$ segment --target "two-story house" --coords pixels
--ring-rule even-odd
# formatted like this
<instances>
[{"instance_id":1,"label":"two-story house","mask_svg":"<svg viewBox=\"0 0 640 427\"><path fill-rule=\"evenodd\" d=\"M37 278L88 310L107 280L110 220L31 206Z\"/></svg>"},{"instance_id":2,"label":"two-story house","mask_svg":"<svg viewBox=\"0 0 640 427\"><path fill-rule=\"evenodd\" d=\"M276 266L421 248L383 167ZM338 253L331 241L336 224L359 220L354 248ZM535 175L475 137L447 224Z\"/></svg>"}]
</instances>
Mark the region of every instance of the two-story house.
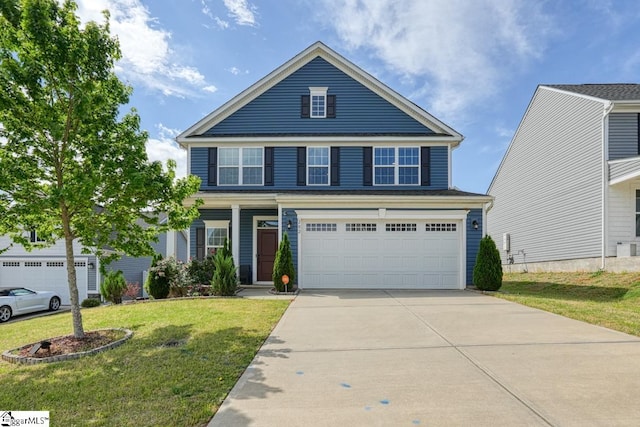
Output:
<instances>
[{"instance_id":1,"label":"two-story house","mask_svg":"<svg viewBox=\"0 0 640 427\"><path fill-rule=\"evenodd\" d=\"M284 232L290 238L299 288L380 288L461 289L472 280L472 270L484 226L484 211L492 200L489 196L459 191L452 186L451 153L464 139L460 134L318 41L177 136L178 143L188 151L188 172L201 177L202 185L195 197L204 200L199 218L192 224L189 235L190 256L200 258L222 246L229 237L242 283L271 283L274 254Z\"/></svg>"},{"instance_id":2,"label":"two-story house","mask_svg":"<svg viewBox=\"0 0 640 427\"><path fill-rule=\"evenodd\" d=\"M577 85L542 85L537 88L488 191L496 200L488 215L488 233L498 242L505 262L531 270L639 270L640 258L628 257L636 254L636 245L640 239L640 84L581 84Z\"/></svg>"}]
</instances>

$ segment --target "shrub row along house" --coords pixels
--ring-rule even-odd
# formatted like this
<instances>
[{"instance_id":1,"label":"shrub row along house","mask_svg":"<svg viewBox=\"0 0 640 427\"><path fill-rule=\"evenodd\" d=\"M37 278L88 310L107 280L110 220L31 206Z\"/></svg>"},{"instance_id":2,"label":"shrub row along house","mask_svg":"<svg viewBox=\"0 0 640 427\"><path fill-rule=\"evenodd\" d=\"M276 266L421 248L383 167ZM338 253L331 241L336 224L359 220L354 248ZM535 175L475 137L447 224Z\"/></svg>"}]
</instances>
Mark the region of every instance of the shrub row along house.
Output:
<instances>
[{"instance_id":1,"label":"shrub row along house","mask_svg":"<svg viewBox=\"0 0 640 427\"><path fill-rule=\"evenodd\" d=\"M479 242L484 232L485 211L493 198L452 188L451 153L464 139L460 134L318 41L176 137L188 153L188 173L201 177L201 190L192 197L204 200L199 216L189 231L189 255L199 259L220 248L228 237L232 244L232 252L243 283L270 283L278 241L285 232L290 239L299 288L384 288L463 289L470 282Z\"/></svg>"},{"instance_id":2,"label":"shrub row along house","mask_svg":"<svg viewBox=\"0 0 640 427\"><path fill-rule=\"evenodd\" d=\"M640 84L582 84L578 85L542 85L538 87L507 151L488 191L496 200L488 215L488 232L500 246L504 264L514 264L517 269L570 271L607 269L614 271L639 270L637 245L640 241Z\"/></svg>"}]
</instances>

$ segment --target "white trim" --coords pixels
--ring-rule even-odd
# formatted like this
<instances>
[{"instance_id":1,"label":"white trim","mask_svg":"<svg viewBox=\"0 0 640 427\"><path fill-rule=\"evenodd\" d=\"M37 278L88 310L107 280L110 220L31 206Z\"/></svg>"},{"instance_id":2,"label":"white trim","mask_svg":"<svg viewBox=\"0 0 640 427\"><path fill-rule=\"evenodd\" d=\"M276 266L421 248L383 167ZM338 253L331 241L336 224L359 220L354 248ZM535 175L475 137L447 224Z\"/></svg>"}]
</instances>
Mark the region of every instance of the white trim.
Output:
<instances>
[{"instance_id":1,"label":"white trim","mask_svg":"<svg viewBox=\"0 0 640 427\"><path fill-rule=\"evenodd\" d=\"M305 170L306 178L306 185L314 187L325 187L331 185L331 146L306 146L306 172ZM327 169L327 184L313 184L309 183L309 167L321 168L326 166L320 165L309 165L309 148L323 149L327 149L327 159L328 159L326 167Z\"/></svg>"},{"instance_id":2,"label":"white trim","mask_svg":"<svg viewBox=\"0 0 640 427\"><path fill-rule=\"evenodd\" d=\"M453 146L455 149L455 141L452 137L440 136L348 136L305 136L296 135L290 136L222 137L218 138L196 137L190 138L183 144L195 147L237 147L241 145L244 147L262 147L267 146L271 147L286 146L326 145L337 146L350 146L359 147L363 144L375 146L386 146L391 143L418 144L421 146Z\"/></svg>"},{"instance_id":3,"label":"white trim","mask_svg":"<svg viewBox=\"0 0 640 427\"><path fill-rule=\"evenodd\" d=\"M327 95L328 87L309 87L309 118L327 118ZM316 115L313 114L313 97L319 97L323 99L323 109L322 114Z\"/></svg>"},{"instance_id":4,"label":"white trim","mask_svg":"<svg viewBox=\"0 0 640 427\"><path fill-rule=\"evenodd\" d=\"M638 171L631 172L625 175L623 175L619 177L609 181L609 185L615 185L635 178L639 176L640 176L640 170L636 170Z\"/></svg>"},{"instance_id":5,"label":"white trim","mask_svg":"<svg viewBox=\"0 0 640 427\"><path fill-rule=\"evenodd\" d=\"M382 83L374 77L320 42L316 42L239 94L177 136L176 141L181 145L189 143L190 136L201 134L226 118L289 76L315 58L320 57L380 96L422 124L438 133L443 133L451 135L456 146L463 140L463 136L430 114Z\"/></svg>"},{"instance_id":6,"label":"white trim","mask_svg":"<svg viewBox=\"0 0 640 427\"><path fill-rule=\"evenodd\" d=\"M447 152L448 172L448 184L447 188L451 189L453 188L452 181L452 150L451 146L448 146ZM430 164L428 168L431 168Z\"/></svg>"},{"instance_id":7,"label":"white trim","mask_svg":"<svg viewBox=\"0 0 640 427\"><path fill-rule=\"evenodd\" d=\"M636 161L640 160L640 156L635 156L633 157L628 157L620 159L610 160L608 160L608 164L614 164L630 162Z\"/></svg>"},{"instance_id":8,"label":"white trim","mask_svg":"<svg viewBox=\"0 0 640 427\"><path fill-rule=\"evenodd\" d=\"M240 266L240 209L239 205L235 204L231 206L232 213L231 226L231 243L232 255L236 266Z\"/></svg>"},{"instance_id":9,"label":"white trim","mask_svg":"<svg viewBox=\"0 0 640 427\"><path fill-rule=\"evenodd\" d=\"M228 146L226 147L219 147L217 155L218 159L216 166L216 176L218 185L223 187L234 186L264 186L264 163L265 159L263 146L249 147ZM244 165L243 158L243 153L245 149L261 149L261 163L260 167L261 171L260 177L262 182L256 183L245 184L243 181L243 168L257 168L259 165ZM238 168L238 184L220 184L220 168ZM220 165L220 150L230 150L233 149L238 150L238 165Z\"/></svg>"},{"instance_id":10,"label":"white trim","mask_svg":"<svg viewBox=\"0 0 640 427\"><path fill-rule=\"evenodd\" d=\"M270 281L264 282L266 281L258 282L257 279L257 267L258 262L257 258L258 254L257 240L258 226L258 222L262 220L278 220L279 224L281 224L281 211L279 208L279 216L253 216L253 249L252 274L252 283L257 284L269 284L273 283ZM278 227L278 242L280 241L281 227Z\"/></svg>"},{"instance_id":11,"label":"white trim","mask_svg":"<svg viewBox=\"0 0 640 427\"><path fill-rule=\"evenodd\" d=\"M205 240L204 244L205 250L205 258L209 253L208 248L210 247L208 244L208 235L207 230L210 228L226 228L227 233L226 234L226 238L229 239L229 227L231 221L227 220L204 220L205 228Z\"/></svg>"},{"instance_id":12,"label":"white trim","mask_svg":"<svg viewBox=\"0 0 640 427\"><path fill-rule=\"evenodd\" d=\"M606 266L607 232L608 202L609 195L608 192L608 176L609 172L607 160L608 160L609 142L608 133L609 135L609 114L613 108L613 104L607 100L603 109L602 126L602 148L601 185L602 198L601 201L602 205L601 212L601 269L604 270Z\"/></svg>"}]
</instances>

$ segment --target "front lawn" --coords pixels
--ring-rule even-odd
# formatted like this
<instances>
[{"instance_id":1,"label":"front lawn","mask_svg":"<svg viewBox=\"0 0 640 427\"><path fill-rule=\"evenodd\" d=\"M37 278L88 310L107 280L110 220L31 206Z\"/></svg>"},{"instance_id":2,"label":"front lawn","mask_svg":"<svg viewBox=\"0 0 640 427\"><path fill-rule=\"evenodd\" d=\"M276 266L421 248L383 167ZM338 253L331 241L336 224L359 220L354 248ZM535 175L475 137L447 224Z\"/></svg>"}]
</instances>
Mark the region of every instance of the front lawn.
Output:
<instances>
[{"instance_id":1,"label":"front lawn","mask_svg":"<svg viewBox=\"0 0 640 427\"><path fill-rule=\"evenodd\" d=\"M618 273L599 272L595 273L512 273L504 275L503 286L495 296L576 319L635 335L640 337L640 273Z\"/></svg>"},{"instance_id":2,"label":"front lawn","mask_svg":"<svg viewBox=\"0 0 640 427\"><path fill-rule=\"evenodd\" d=\"M71 361L27 366L0 362L0 410L50 410L51 425L142 426L202 426L208 422L282 315L289 302L281 300L213 299L188 299L101 307L83 310L85 331L103 328L120 327L135 331L133 338L118 348L92 356ZM71 333L71 319L68 313L0 325L0 352L44 339Z\"/></svg>"}]
</instances>

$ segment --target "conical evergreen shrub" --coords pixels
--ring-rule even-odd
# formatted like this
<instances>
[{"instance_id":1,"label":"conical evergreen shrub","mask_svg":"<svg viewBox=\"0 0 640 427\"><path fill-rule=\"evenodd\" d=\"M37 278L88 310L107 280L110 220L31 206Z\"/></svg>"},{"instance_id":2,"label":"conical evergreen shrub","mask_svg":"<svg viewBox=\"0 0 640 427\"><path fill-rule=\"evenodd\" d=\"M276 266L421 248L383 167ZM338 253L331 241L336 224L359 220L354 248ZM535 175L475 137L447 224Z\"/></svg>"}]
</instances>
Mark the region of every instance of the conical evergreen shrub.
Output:
<instances>
[{"instance_id":1,"label":"conical evergreen shrub","mask_svg":"<svg viewBox=\"0 0 640 427\"><path fill-rule=\"evenodd\" d=\"M294 286L295 278L295 272L292 255L290 244L287 233L285 232L280 243L275 259L272 277L275 287L278 292L282 292L291 291ZM289 276L289 282L287 286L281 281L284 275Z\"/></svg>"},{"instance_id":2,"label":"conical evergreen shrub","mask_svg":"<svg viewBox=\"0 0 640 427\"><path fill-rule=\"evenodd\" d=\"M502 284L502 278L503 274L500 254L493 239L488 235L481 239L479 249L477 254L476 261L473 271L473 283L479 290L495 291L499 290Z\"/></svg>"}]
</instances>

